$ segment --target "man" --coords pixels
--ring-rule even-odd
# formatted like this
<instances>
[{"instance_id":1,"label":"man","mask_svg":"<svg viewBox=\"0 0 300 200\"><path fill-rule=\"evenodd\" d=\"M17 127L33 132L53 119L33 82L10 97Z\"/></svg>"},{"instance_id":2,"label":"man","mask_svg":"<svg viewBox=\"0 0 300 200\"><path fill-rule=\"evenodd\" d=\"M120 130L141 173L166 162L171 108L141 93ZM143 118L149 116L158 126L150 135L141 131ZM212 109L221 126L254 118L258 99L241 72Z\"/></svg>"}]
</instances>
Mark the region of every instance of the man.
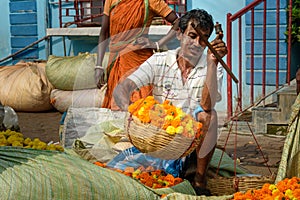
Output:
<instances>
[{"instance_id":1,"label":"man","mask_svg":"<svg viewBox=\"0 0 300 200\"><path fill-rule=\"evenodd\" d=\"M165 99L169 99L175 106L180 107L187 113L191 114L199 121L203 123L203 129L205 136L202 146L197 147L196 151L197 155L197 165L196 174L194 178L193 185L197 194L207 194L205 178L207 169L215 148L217 137L217 115L214 109L215 103L221 99L220 89L223 72L215 56L208 50L206 55L203 53L206 46L205 40L209 39L214 27L212 16L205 11L200 9L196 9L188 12L180 18L179 26L180 30L177 35L181 47L177 49L155 54L144 63L132 74L117 86L113 93L116 103L122 110L126 110L130 102L130 94L135 90L147 84L153 84L153 96L162 103ZM210 43L222 58L227 54L227 49L225 44L219 35Z\"/></svg>"}]
</instances>

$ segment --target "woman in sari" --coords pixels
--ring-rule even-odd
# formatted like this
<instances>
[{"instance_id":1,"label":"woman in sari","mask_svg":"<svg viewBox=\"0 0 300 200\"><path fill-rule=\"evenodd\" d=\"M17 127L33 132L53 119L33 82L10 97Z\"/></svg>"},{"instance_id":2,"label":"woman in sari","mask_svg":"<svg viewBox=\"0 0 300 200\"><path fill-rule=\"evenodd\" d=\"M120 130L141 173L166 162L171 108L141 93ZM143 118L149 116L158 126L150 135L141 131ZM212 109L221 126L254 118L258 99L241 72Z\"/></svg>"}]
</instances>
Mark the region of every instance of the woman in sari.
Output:
<instances>
[{"instance_id":1,"label":"woman in sari","mask_svg":"<svg viewBox=\"0 0 300 200\"><path fill-rule=\"evenodd\" d=\"M105 2L98 48L98 57L95 69L95 79L96 83L99 88L104 84L104 68L101 66L107 46L109 45L110 54L106 71L107 77L107 88L102 107L114 110L118 110L113 98L112 94L115 87L121 79L125 78L136 69L153 54L153 49L158 49L168 41L173 38L178 27L178 18L175 12L162 0L106 0ZM157 42L151 42L147 37L149 29L153 19L156 16L160 16L173 25L168 34ZM133 102L140 98L141 98L151 95L152 86L145 86L131 96L131 101Z\"/></svg>"}]
</instances>

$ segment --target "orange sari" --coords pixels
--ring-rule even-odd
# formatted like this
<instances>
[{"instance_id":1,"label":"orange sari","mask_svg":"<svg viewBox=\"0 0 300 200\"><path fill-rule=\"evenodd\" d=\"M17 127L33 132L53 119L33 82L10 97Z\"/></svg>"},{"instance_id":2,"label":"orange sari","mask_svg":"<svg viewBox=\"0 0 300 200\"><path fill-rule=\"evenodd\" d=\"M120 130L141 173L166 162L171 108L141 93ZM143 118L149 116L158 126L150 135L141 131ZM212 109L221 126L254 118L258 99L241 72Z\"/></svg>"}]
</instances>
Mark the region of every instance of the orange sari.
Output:
<instances>
[{"instance_id":1,"label":"orange sari","mask_svg":"<svg viewBox=\"0 0 300 200\"><path fill-rule=\"evenodd\" d=\"M117 110L119 109L115 103L112 94L114 89L118 83L135 70L154 53L149 49L141 49L139 45L134 45L135 40L146 32L149 11L148 6L148 0L122 0L112 7L110 14L110 35L111 39L109 49L110 47L110 56L107 69L108 78L107 89L102 107ZM152 86L147 86L142 88L137 92L132 93L131 101L133 102L140 98L142 98L152 94Z\"/></svg>"}]
</instances>

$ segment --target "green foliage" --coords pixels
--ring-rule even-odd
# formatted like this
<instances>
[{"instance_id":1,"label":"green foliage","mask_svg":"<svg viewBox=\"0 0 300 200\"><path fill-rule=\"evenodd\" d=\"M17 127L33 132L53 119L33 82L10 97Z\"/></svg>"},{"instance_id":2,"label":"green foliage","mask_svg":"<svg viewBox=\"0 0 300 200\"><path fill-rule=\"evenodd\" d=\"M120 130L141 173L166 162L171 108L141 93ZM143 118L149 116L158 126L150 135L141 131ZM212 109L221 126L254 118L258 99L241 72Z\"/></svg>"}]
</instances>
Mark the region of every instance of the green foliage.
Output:
<instances>
[{"instance_id":1,"label":"green foliage","mask_svg":"<svg viewBox=\"0 0 300 200\"><path fill-rule=\"evenodd\" d=\"M291 35L292 43L299 42L300 42L300 0L293 0L292 9L292 22ZM288 38L288 28L287 26L287 32L286 30L285 34ZM289 12L289 9L288 10Z\"/></svg>"}]
</instances>

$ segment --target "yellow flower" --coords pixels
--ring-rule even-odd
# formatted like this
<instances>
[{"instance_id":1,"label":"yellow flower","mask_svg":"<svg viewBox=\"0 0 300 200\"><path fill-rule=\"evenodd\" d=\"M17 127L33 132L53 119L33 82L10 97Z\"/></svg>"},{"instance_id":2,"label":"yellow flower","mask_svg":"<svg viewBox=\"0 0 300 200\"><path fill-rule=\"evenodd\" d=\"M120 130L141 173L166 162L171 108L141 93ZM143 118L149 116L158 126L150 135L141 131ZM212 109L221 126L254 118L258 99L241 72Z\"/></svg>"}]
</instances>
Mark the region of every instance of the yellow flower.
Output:
<instances>
[{"instance_id":1,"label":"yellow flower","mask_svg":"<svg viewBox=\"0 0 300 200\"><path fill-rule=\"evenodd\" d=\"M280 193L279 189L275 188L277 189L273 189L272 191L272 195L274 195Z\"/></svg>"},{"instance_id":2,"label":"yellow flower","mask_svg":"<svg viewBox=\"0 0 300 200\"><path fill-rule=\"evenodd\" d=\"M143 115L145 111L145 108L143 107L141 107L138 112L138 115Z\"/></svg>"},{"instance_id":3,"label":"yellow flower","mask_svg":"<svg viewBox=\"0 0 300 200\"><path fill-rule=\"evenodd\" d=\"M177 107L176 110L177 114L176 118L177 116L181 121L185 116L186 115L182 110L182 109Z\"/></svg>"},{"instance_id":4,"label":"yellow flower","mask_svg":"<svg viewBox=\"0 0 300 200\"><path fill-rule=\"evenodd\" d=\"M178 134L184 133L183 132L184 128L182 127L184 126L179 126L177 127L175 132Z\"/></svg>"},{"instance_id":5,"label":"yellow flower","mask_svg":"<svg viewBox=\"0 0 300 200\"><path fill-rule=\"evenodd\" d=\"M175 118L171 115L167 115L165 118L166 121L170 121L174 119Z\"/></svg>"},{"instance_id":6,"label":"yellow flower","mask_svg":"<svg viewBox=\"0 0 300 200\"><path fill-rule=\"evenodd\" d=\"M272 184L270 184L269 188L270 190L274 190L277 189L276 185Z\"/></svg>"},{"instance_id":7,"label":"yellow flower","mask_svg":"<svg viewBox=\"0 0 300 200\"><path fill-rule=\"evenodd\" d=\"M172 126L168 126L166 130L167 133L171 135L174 135L176 132L176 128L175 128Z\"/></svg>"},{"instance_id":8,"label":"yellow flower","mask_svg":"<svg viewBox=\"0 0 300 200\"><path fill-rule=\"evenodd\" d=\"M294 198L293 193L294 192L290 189L287 189L285 192L285 197L286 195L289 199L293 199Z\"/></svg>"},{"instance_id":9,"label":"yellow flower","mask_svg":"<svg viewBox=\"0 0 300 200\"><path fill-rule=\"evenodd\" d=\"M193 126L193 121L191 120L190 119L186 125L186 129L189 131L192 130Z\"/></svg>"}]
</instances>

